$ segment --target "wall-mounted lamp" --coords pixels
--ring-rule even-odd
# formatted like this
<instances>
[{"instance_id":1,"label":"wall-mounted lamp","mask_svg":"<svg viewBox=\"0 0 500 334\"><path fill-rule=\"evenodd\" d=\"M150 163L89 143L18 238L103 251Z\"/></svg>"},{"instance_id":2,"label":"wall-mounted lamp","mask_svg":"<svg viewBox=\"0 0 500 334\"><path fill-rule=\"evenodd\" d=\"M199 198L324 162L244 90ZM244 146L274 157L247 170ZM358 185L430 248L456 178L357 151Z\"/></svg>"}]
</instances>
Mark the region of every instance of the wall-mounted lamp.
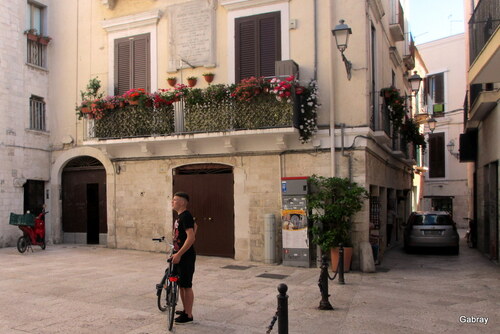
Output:
<instances>
[{"instance_id":1,"label":"wall-mounted lamp","mask_svg":"<svg viewBox=\"0 0 500 334\"><path fill-rule=\"evenodd\" d=\"M434 129L435 130L437 123L437 121L432 117L428 119L427 122L430 132L433 133Z\"/></svg>"},{"instance_id":2,"label":"wall-mounted lamp","mask_svg":"<svg viewBox=\"0 0 500 334\"><path fill-rule=\"evenodd\" d=\"M344 52L347 49L349 36L352 32L351 28L346 24L343 23L345 22L342 18L337 26L332 30L332 34L334 35L336 42L337 47L341 53L343 62L344 62L346 69L348 81L351 79L351 75L352 63L345 57Z\"/></svg>"},{"instance_id":3,"label":"wall-mounted lamp","mask_svg":"<svg viewBox=\"0 0 500 334\"><path fill-rule=\"evenodd\" d=\"M447 149L451 155L452 155L456 158L459 159L459 156L460 154L456 152L454 152L455 144L454 140L452 138L447 145Z\"/></svg>"},{"instance_id":4,"label":"wall-mounted lamp","mask_svg":"<svg viewBox=\"0 0 500 334\"><path fill-rule=\"evenodd\" d=\"M412 92L416 95L418 92L420 88L421 83L423 79L417 74L417 71L414 71L414 74L408 78L408 80L410 83Z\"/></svg>"}]
</instances>

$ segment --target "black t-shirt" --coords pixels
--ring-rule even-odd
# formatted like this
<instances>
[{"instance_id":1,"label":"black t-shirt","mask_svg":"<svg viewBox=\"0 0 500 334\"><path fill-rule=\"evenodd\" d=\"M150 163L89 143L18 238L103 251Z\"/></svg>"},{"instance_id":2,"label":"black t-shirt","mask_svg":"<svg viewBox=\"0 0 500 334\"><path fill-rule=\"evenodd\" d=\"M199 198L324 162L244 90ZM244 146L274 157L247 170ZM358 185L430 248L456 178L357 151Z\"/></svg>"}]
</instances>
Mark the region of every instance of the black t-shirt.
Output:
<instances>
[{"instance_id":1,"label":"black t-shirt","mask_svg":"<svg viewBox=\"0 0 500 334\"><path fill-rule=\"evenodd\" d=\"M187 238L186 230L190 228L194 229L194 220L190 212L186 210L180 214L174 223L173 241L174 245L174 251L179 251L182 247ZM194 253L194 245L192 245L186 252L185 254L189 254Z\"/></svg>"}]
</instances>

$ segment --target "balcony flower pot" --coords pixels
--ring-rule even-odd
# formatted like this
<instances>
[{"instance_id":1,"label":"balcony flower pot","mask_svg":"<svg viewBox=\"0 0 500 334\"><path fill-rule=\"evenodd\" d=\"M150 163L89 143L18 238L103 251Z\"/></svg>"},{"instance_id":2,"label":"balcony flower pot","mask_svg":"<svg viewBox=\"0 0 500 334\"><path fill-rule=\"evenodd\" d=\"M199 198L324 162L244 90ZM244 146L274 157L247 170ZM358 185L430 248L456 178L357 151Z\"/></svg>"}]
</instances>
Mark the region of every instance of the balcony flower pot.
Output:
<instances>
[{"instance_id":1,"label":"balcony flower pot","mask_svg":"<svg viewBox=\"0 0 500 334\"><path fill-rule=\"evenodd\" d=\"M195 77L189 77L187 78L188 86L190 87L194 87L197 83L197 78Z\"/></svg>"},{"instance_id":2,"label":"balcony flower pot","mask_svg":"<svg viewBox=\"0 0 500 334\"><path fill-rule=\"evenodd\" d=\"M48 45L51 40L51 37L45 36L41 36L38 38L38 42L43 45Z\"/></svg>"},{"instance_id":3,"label":"balcony flower pot","mask_svg":"<svg viewBox=\"0 0 500 334\"><path fill-rule=\"evenodd\" d=\"M210 84L214 79L215 74L210 72L208 73L204 73L203 76L206 82Z\"/></svg>"},{"instance_id":4,"label":"balcony flower pot","mask_svg":"<svg viewBox=\"0 0 500 334\"><path fill-rule=\"evenodd\" d=\"M167 80L168 84L172 87L174 87L176 83L177 82L176 77L171 77L167 78Z\"/></svg>"}]
</instances>

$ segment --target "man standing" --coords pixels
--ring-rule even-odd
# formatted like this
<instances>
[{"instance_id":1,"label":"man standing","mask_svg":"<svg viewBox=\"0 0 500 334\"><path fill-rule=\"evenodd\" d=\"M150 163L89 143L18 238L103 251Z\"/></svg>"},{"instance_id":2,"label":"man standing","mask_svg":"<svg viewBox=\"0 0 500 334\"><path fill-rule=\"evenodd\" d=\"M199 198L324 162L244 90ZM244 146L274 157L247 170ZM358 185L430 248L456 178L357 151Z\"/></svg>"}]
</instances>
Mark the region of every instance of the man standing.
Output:
<instances>
[{"instance_id":1,"label":"man standing","mask_svg":"<svg viewBox=\"0 0 500 334\"><path fill-rule=\"evenodd\" d=\"M192 311L194 300L194 295L192 287L192 280L195 268L196 253L193 245L195 241L195 225L194 220L191 214L187 209L189 198L188 194L181 192L176 192L172 200L172 209L177 212L178 216L174 223L173 232L174 253L172 259L174 265L174 271L180 276L179 280L180 294L184 309L175 320L176 323L187 323L193 321Z\"/></svg>"}]
</instances>

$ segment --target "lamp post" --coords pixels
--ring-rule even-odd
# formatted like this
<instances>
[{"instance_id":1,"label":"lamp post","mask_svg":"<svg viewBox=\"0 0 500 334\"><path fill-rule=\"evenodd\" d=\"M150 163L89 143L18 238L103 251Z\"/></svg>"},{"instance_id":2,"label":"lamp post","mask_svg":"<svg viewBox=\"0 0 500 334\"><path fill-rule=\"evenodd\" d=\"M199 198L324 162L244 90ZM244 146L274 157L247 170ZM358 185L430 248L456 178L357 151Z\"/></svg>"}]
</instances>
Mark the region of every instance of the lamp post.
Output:
<instances>
[{"instance_id":1,"label":"lamp post","mask_svg":"<svg viewBox=\"0 0 500 334\"><path fill-rule=\"evenodd\" d=\"M417 71L414 71L414 74L408 78L408 80L410 83L412 92L416 95L418 92L420 88L421 83L423 79L417 74Z\"/></svg>"},{"instance_id":2,"label":"lamp post","mask_svg":"<svg viewBox=\"0 0 500 334\"><path fill-rule=\"evenodd\" d=\"M427 123L430 131L432 134L435 129L437 124L437 122L432 116L431 118L427 120Z\"/></svg>"},{"instance_id":3,"label":"lamp post","mask_svg":"<svg viewBox=\"0 0 500 334\"><path fill-rule=\"evenodd\" d=\"M351 28L347 25L342 18L337 26L332 30L332 34L334 35L336 43L338 49L341 53L343 62L344 62L346 69L348 81L351 79L351 75L352 63L345 57L344 52L347 48L348 44L349 36L352 32Z\"/></svg>"},{"instance_id":4,"label":"lamp post","mask_svg":"<svg viewBox=\"0 0 500 334\"><path fill-rule=\"evenodd\" d=\"M459 159L459 153L454 152L455 144L454 140L452 138L447 145L446 144L447 149L451 155L452 155L456 158Z\"/></svg>"}]
</instances>

